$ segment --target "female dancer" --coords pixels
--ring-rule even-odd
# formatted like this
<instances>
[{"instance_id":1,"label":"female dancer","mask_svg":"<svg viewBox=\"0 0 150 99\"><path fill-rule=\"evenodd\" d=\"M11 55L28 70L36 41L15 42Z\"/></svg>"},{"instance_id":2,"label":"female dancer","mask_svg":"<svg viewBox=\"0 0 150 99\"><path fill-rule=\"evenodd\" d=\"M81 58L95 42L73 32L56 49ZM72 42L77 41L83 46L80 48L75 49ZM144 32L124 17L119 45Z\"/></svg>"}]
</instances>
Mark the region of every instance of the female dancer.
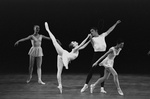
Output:
<instances>
[{"instance_id":1,"label":"female dancer","mask_svg":"<svg viewBox=\"0 0 150 99\"><path fill-rule=\"evenodd\" d=\"M94 28L93 27L90 31L92 36L90 39L91 39L91 43L94 49L93 59L92 60L92 65L101 55L102 57L103 52L106 50L106 46L105 37L111 33L117 25L118 24L122 21L118 20L114 25L105 32L99 35L98 33L98 29ZM93 67L91 67L90 71L86 79L86 81L82 89L81 88L81 92L83 92L88 88L88 84L92 77L93 73L97 68ZM101 78L104 74L104 67L99 67L100 73ZM103 93L107 93L106 92L104 89L104 82L101 83L101 87L100 91Z\"/></svg>"},{"instance_id":2,"label":"female dancer","mask_svg":"<svg viewBox=\"0 0 150 99\"><path fill-rule=\"evenodd\" d=\"M114 81L116 85L118 92L120 95L124 95L120 87L118 79L118 75L114 68L113 69L114 60L117 55L119 55L120 52L124 45L124 43L120 43L119 45L118 43L115 47L111 47L108 52L107 52L101 57L93 64L93 67L97 65L98 64L100 65L98 66L103 66L105 67L105 71L103 72L105 72L103 77L98 79L94 84L91 84L90 89L90 90L92 94L95 87L98 83L101 83L107 79L108 79L110 74L112 74L114 78ZM100 60L101 60L104 59L101 63Z\"/></svg>"},{"instance_id":3,"label":"female dancer","mask_svg":"<svg viewBox=\"0 0 150 99\"><path fill-rule=\"evenodd\" d=\"M43 52L41 46L42 42L42 38L50 40L50 38L43 35L40 35L39 33L40 27L37 25L35 25L34 28L34 33L33 35L29 35L28 37L18 40L15 44L16 45L20 44L18 43L20 42L28 40L31 40L32 46L28 54L29 54L30 58L29 67L29 78L27 79L27 83L29 83L32 77L32 74L34 65L34 61L36 58L37 66L38 81L38 83L42 84L46 84L41 80L41 70L42 60Z\"/></svg>"},{"instance_id":4,"label":"female dancer","mask_svg":"<svg viewBox=\"0 0 150 99\"><path fill-rule=\"evenodd\" d=\"M56 40L55 36L51 33L49 29L48 24L49 23L45 22L45 27L47 31L48 32L54 46L58 54L57 57L57 70L58 68L57 73L58 87L60 91L61 94L62 92L62 88L61 75L63 68L64 65L67 70L68 68L68 63L72 60L76 59L78 57L79 51L80 50L86 47L90 41L90 40L87 42L86 43L87 39L92 35L90 33L86 38L86 40L85 38L79 46L78 44L76 41L72 41L71 44L71 45L73 48L71 52L69 52L62 48L56 41Z\"/></svg>"}]
</instances>

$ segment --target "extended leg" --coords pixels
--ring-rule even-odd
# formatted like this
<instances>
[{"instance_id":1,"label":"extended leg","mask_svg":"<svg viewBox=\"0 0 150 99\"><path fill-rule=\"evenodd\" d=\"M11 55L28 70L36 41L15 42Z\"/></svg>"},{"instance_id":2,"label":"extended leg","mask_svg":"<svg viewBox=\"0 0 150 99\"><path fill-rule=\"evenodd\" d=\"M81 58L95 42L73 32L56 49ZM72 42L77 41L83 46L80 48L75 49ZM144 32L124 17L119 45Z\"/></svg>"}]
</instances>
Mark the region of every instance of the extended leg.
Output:
<instances>
[{"instance_id":1,"label":"extended leg","mask_svg":"<svg viewBox=\"0 0 150 99\"><path fill-rule=\"evenodd\" d=\"M64 49L61 47L57 41L57 40L54 35L50 32L48 25L47 21L46 23L45 21L45 27L47 31L48 32L51 39L56 50L58 54L58 55L62 55Z\"/></svg>"},{"instance_id":2,"label":"extended leg","mask_svg":"<svg viewBox=\"0 0 150 99\"><path fill-rule=\"evenodd\" d=\"M90 88L91 86L91 90L90 90L92 94L95 87L98 83L101 83L105 81L106 80L109 73L109 72L106 68L105 71L103 72L105 72L103 77L99 78L94 84L91 84Z\"/></svg>"},{"instance_id":3,"label":"extended leg","mask_svg":"<svg viewBox=\"0 0 150 99\"><path fill-rule=\"evenodd\" d=\"M61 94L62 92L62 87L61 76L63 68L63 63L61 58L62 57L58 55L57 58L57 77L58 83L58 87L60 91Z\"/></svg>"},{"instance_id":4,"label":"extended leg","mask_svg":"<svg viewBox=\"0 0 150 99\"><path fill-rule=\"evenodd\" d=\"M92 77L94 71L96 67L92 67L90 70L90 71L86 79L86 81L83 87L80 92L84 92L88 87L88 84Z\"/></svg>"},{"instance_id":5,"label":"extended leg","mask_svg":"<svg viewBox=\"0 0 150 99\"><path fill-rule=\"evenodd\" d=\"M104 75L104 69L106 69L102 66L98 67L100 68L100 77L103 77ZM104 90L104 80L103 82L99 84L101 85L100 92L104 93L108 93Z\"/></svg>"},{"instance_id":6,"label":"extended leg","mask_svg":"<svg viewBox=\"0 0 150 99\"><path fill-rule=\"evenodd\" d=\"M110 72L113 74L114 80L115 83L119 94L122 95L123 95L123 93L121 89L119 84L118 75L116 71L112 68L109 68Z\"/></svg>"},{"instance_id":7,"label":"extended leg","mask_svg":"<svg viewBox=\"0 0 150 99\"><path fill-rule=\"evenodd\" d=\"M35 57L31 56L29 56L29 77L26 82L29 83L32 78L32 74L33 70Z\"/></svg>"},{"instance_id":8,"label":"extended leg","mask_svg":"<svg viewBox=\"0 0 150 99\"><path fill-rule=\"evenodd\" d=\"M43 82L42 82L41 78L42 72L41 68L42 62L42 57L37 57L37 71L38 79L38 83L42 84L46 84Z\"/></svg>"}]
</instances>

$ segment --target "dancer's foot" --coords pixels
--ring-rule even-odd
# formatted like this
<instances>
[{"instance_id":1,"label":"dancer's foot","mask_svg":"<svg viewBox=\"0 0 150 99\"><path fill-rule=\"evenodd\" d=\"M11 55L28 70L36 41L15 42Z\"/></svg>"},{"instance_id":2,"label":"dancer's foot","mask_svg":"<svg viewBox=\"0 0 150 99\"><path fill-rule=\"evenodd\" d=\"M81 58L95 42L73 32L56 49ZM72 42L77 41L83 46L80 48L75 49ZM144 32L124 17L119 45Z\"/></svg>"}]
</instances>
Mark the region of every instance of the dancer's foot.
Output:
<instances>
[{"instance_id":1,"label":"dancer's foot","mask_svg":"<svg viewBox=\"0 0 150 99\"><path fill-rule=\"evenodd\" d=\"M103 93L107 93L104 89L104 87L101 87L100 92Z\"/></svg>"},{"instance_id":2,"label":"dancer's foot","mask_svg":"<svg viewBox=\"0 0 150 99\"><path fill-rule=\"evenodd\" d=\"M68 66L65 66L66 69L68 69Z\"/></svg>"},{"instance_id":3,"label":"dancer's foot","mask_svg":"<svg viewBox=\"0 0 150 99\"><path fill-rule=\"evenodd\" d=\"M90 86L90 91L92 94L95 87L94 83L93 85L92 83Z\"/></svg>"},{"instance_id":4,"label":"dancer's foot","mask_svg":"<svg viewBox=\"0 0 150 99\"><path fill-rule=\"evenodd\" d=\"M46 84L40 80L39 79L38 83L44 85Z\"/></svg>"},{"instance_id":5,"label":"dancer's foot","mask_svg":"<svg viewBox=\"0 0 150 99\"><path fill-rule=\"evenodd\" d=\"M62 94L62 85L59 85L57 88L59 89L61 94Z\"/></svg>"},{"instance_id":6,"label":"dancer's foot","mask_svg":"<svg viewBox=\"0 0 150 99\"><path fill-rule=\"evenodd\" d=\"M26 82L29 83L31 81L32 77L33 76L29 76L29 77Z\"/></svg>"},{"instance_id":7,"label":"dancer's foot","mask_svg":"<svg viewBox=\"0 0 150 99\"><path fill-rule=\"evenodd\" d=\"M88 85L86 83L81 90L80 92L82 93L83 92L88 88Z\"/></svg>"},{"instance_id":8,"label":"dancer's foot","mask_svg":"<svg viewBox=\"0 0 150 99\"><path fill-rule=\"evenodd\" d=\"M121 89L119 88L117 89L119 94L122 95L124 95Z\"/></svg>"}]
</instances>

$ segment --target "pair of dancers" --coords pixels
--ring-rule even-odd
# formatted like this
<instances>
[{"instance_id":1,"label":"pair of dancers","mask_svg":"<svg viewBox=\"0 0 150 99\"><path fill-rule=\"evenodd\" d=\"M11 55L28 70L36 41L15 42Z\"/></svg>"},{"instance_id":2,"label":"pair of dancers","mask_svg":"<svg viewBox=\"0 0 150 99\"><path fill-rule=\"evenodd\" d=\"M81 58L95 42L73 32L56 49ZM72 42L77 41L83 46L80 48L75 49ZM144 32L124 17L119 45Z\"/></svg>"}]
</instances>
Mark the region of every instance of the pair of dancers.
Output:
<instances>
[{"instance_id":1,"label":"pair of dancers","mask_svg":"<svg viewBox=\"0 0 150 99\"><path fill-rule=\"evenodd\" d=\"M110 74L112 74L114 79L114 83L115 83L119 94L122 95L124 95L121 89L119 84L118 75L114 68L113 69L114 60L117 55L119 55L119 54L122 49L124 45L124 42L121 42L115 46L110 48L108 52L107 52L101 57L93 64L93 67L98 65L100 66L104 66L105 68L104 72L104 76L103 77L98 79L93 85L92 83L90 87L90 91L92 94L95 87L98 83L101 83L105 81L109 78ZM102 62L99 61L103 60L102 61Z\"/></svg>"},{"instance_id":2,"label":"pair of dancers","mask_svg":"<svg viewBox=\"0 0 150 99\"><path fill-rule=\"evenodd\" d=\"M117 53L117 50L121 51L122 47L120 48L120 44L121 44L122 46L123 44L124 43L120 42L121 43L116 45L118 46L116 47L112 47L115 48L117 49L115 49L107 52L108 54L105 54L106 59L103 59L108 61L101 62L103 58L99 57L102 56L100 55L105 53L102 53L106 50L106 46L107 46L105 41L105 37L114 30L114 29L117 25L118 24L122 21L118 20L116 23L105 32L99 35L98 33L98 29L94 28L90 29L92 37L91 40L92 45L94 49L94 53L92 61L92 68L91 68L89 73L86 79L86 81L82 89L81 88L81 92L83 92L88 88L88 84L92 77L93 73L96 70L94 69L98 69L98 67L96 66L98 62L102 64L102 65L99 66L100 71L99 74L100 72L100 77L104 77L107 76L106 69L106 65L108 68L110 64L107 64L107 62L111 62L115 60L113 59L120 53ZM118 91L120 95L123 95L123 93L119 85L118 77L116 72L113 68L113 62L110 67L112 71L108 71L113 74L115 83L117 87ZM105 93L107 92L104 89L104 83L106 79L102 78L104 79L100 80L97 81L95 85L97 85L99 81L100 81L101 86L100 91L100 92ZM112 51L113 53L113 56L112 58L108 57L111 56L112 56L112 55L110 55L111 53L109 55L109 52L111 52ZM91 89L91 93L93 93L93 90L95 86L93 88L93 84L90 89ZM105 70L105 75L104 73ZM110 48L111 50L112 48ZM116 55L115 53L116 51ZM103 55L102 57L104 57ZM93 65L94 63L94 67ZM106 64L103 64L104 63Z\"/></svg>"},{"instance_id":3,"label":"pair of dancers","mask_svg":"<svg viewBox=\"0 0 150 99\"><path fill-rule=\"evenodd\" d=\"M47 39L51 39L56 50L58 54L57 59L57 70L58 68L57 74L58 84L59 84L58 88L60 89L60 93L62 93L62 89L61 76L62 70L64 65L66 68L67 69L68 69L68 65L69 61L74 60L76 57L77 59L78 53L79 55L79 50L80 50L86 47L90 41L90 39L86 44L86 40L87 41L90 36L91 38L91 34L88 34L88 35L85 40L84 39L80 45L78 45L78 43L74 41L72 42L71 43L71 44L73 47L72 51L70 53L62 48L58 42L57 41L53 34L50 32L47 22L45 24L46 29L50 36L50 38L43 36L41 36ZM39 73L40 75L38 75L39 77L39 82L43 82L41 81L41 73ZM18 41L16 44L18 44L18 42L26 40L31 38L31 37L29 37L23 40ZM30 72L29 74L30 75L29 78L30 80L32 77ZM32 56L31 54L28 55ZM39 56L42 57L42 56L43 55ZM30 50L29 53L31 52ZM28 70L30 71L30 69ZM117 23L118 25L118 22ZM32 38L33 39L33 36Z\"/></svg>"}]
</instances>

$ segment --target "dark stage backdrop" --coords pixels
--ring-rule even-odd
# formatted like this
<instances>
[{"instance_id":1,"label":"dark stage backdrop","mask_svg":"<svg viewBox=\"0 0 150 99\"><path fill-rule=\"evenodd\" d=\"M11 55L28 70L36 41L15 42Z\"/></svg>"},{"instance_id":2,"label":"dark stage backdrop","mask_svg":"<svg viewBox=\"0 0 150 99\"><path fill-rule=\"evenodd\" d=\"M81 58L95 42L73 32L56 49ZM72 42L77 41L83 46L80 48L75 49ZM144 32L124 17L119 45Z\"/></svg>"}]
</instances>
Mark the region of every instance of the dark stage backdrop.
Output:
<instances>
[{"instance_id":1,"label":"dark stage backdrop","mask_svg":"<svg viewBox=\"0 0 150 99\"><path fill-rule=\"evenodd\" d=\"M118 73L122 73L129 74L127 73L142 74L149 74L150 58L147 54L150 49L150 6L149 8L150 2L149 0L0 0L0 32L1 36L0 43L0 73L27 73L28 69L29 59L28 52L31 46L31 41L26 41L21 43L17 46L14 47L14 43L18 40L27 36L33 34L33 25L40 25L40 33L46 36L49 36L44 27L44 22L47 21L53 34L60 40L64 49L71 51L68 46L71 41L74 40L80 42L87 36L91 27L99 27L99 33L105 32L108 29L118 20L122 21L114 30L111 34L106 37L107 47L107 51L110 47L115 45L118 39L124 39L125 45L119 56L116 57L114 67ZM86 73L89 71L92 57L93 55L93 49L90 43L85 49L81 50L78 58L69 64L69 70L64 69L64 73ZM44 54L42 67L43 73L56 73L57 70L56 65L57 54L51 41L47 40L43 40L42 45L43 50ZM103 24L101 20L105 21ZM36 72L36 69L33 70Z\"/></svg>"}]
</instances>

